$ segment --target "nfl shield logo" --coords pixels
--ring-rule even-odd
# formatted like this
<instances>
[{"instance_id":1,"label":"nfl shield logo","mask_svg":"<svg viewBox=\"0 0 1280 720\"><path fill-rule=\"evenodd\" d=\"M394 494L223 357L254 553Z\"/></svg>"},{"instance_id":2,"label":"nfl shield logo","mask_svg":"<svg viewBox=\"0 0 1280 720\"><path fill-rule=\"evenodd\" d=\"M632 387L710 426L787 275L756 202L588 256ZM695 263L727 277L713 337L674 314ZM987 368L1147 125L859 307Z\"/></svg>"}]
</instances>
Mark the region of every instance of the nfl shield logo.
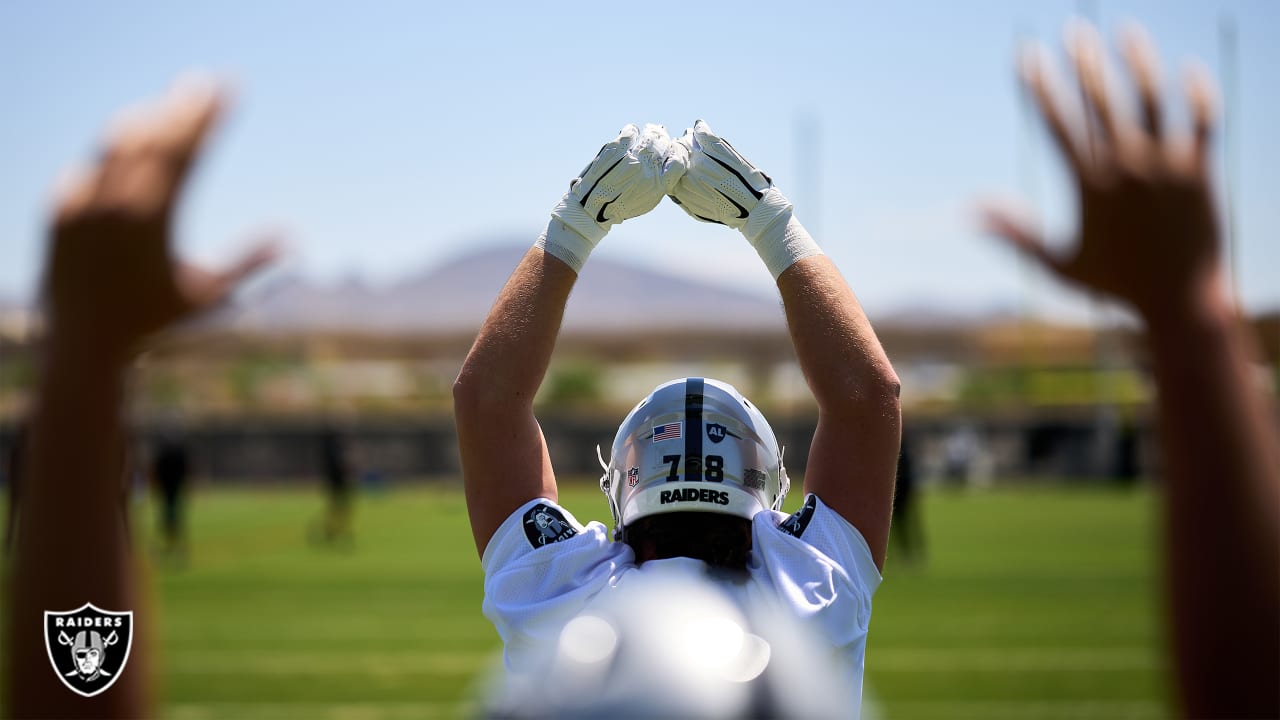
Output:
<instances>
[{"instance_id":1,"label":"nfl shield logo","mask_svg":"<svg viewBox=\"0 0 1280 720\"><path fill-rule=\"evenodd\" d=\"M118 612L102 610L89 602L77 609L59 612L44 611L46 648L54 671L69 689L85 697L93 697L107 690L119 677L124 670L131 648L133 624L133 611Z\"/></svg>"},{"instance_id":2,"label":"nfl shield logo","mask_svg":"<svg viewBox=\"0 0 1280 720\"><path fill-rule=\"evenodd\" d=\"M632 467L628 469L627 476L628 486L633 487L637 484L639 476L639 467Z\"/></svg>"}]
</instances>

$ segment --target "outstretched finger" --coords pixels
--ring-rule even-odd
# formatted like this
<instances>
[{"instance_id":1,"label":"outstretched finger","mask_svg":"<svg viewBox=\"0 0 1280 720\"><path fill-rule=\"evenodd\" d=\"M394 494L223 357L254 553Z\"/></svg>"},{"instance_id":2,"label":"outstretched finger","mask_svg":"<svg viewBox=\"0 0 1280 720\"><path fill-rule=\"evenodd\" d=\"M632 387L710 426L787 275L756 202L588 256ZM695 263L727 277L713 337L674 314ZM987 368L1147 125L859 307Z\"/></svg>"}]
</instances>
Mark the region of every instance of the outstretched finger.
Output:
<instances>
[{"instance_id":1,"label":"outstretched finger","mask_svg":"<svg viewBox=\"0 0 1280 720\"><path fill-rule=\"evenodd\" d=\"M1201 65L1196 64L1188 67L1186 81L1187 93L1191 111L1193 130L1193 158L1198 167L1207 167L1209 162L1209 154L1216 114L1215 90L1214 85L1207 70Z\"/></svg>"},{"instance_id":2,"label":"outstretched finger","mask_svg":"<svg viewBox=\"0 0 1280 720\"><path fill-rule=\"evenodd\" d=\"M222 280L229 288L233 288L275 261L282 253L283 244L279 237L274 235L261 240L247 250L230 266L221 273Z\"/></svg>"},{"instance_id":3,"label":"outstretched finger","mask_svg":"<svg viewBox=\"0 0 1280 720\"><path fill-rule=\"evenodd\" d=\"M213 271L181 261L176 262L180 290L191 312L199 312L221 302L242 282L276 260L282 252L282 244L279 236L271 235L258 241L241 255L238 259L221 271Z\"/></svg>"},{"instance_id":4,"label":"outstretched finger","mask_svg":"<svg viewBox=\"0 0 1280 720\"><path fill-rule=\"evenodd\" d=\"M1150 38L1140 25L1132 24L1121 30L1120 44L1130 73L1139 92L1143 128L1151 140L1159 142L1163 133L1163 119L1160 107L1159 92L1161 77L1158 55Z\"/></svg>"},{"instance_id":5,"label":"outstretched finger","mask_svg":"<svg viewBox=\"0 0 1280 720\"><path fill-rule=\"evenodd\" d=\"M1043 46L1037 43L1025 45L1020 51L1019 72L1022 82L1031 93L1050 132L1069 166L1077 177L1084 176L1085 165L1078 141L1064 117L1058 98L1060 94L1057 89L1056 76Z\"/></svg>"},{"instance_id":6,"label":"outstretched finger","mask_svg":"<svg viewBox=\"0 0 1280 720\"><path fill-rule=\"evenodd\" d=\"M1005 204L998 204L994 202L984 202L978 206L978 221L983 230L1002 239L1012 245L1022 253L1033 258L1055 273L1063 276L1067 275L1064 262L1047 248L1037 224L1024 213L1016 211Z\"/></svg>"},{"instance_id":7,"label":"outstretched finger","mask_svg":"<svg viewBox=\"0 0 1280 720\"><path fill-rule=\"evenodd\" d=\"M1101 149L1098 145L1098 140L1107 145L1114 145L1120 136L1115 110L1106 86L1106 61L1105 50L1097 29L1090 23L1078 22L1069 27L1067 43L1086 102L1086 111L1093 122L1086 121L1091 129L1096 126L1100 131L1100 137L1093 137L1095 153Z\"/></svg>"},{"instance_id":8,"label":"outstretched finger","mask_svg":"<svg viewBox=\"0 0 1280 720\"><path fill-rule=\"evenodd\" d=\"M216 123L227 105L227 94L211 77L200 75L187 75L178 81L165 99L159 120L160 132L156 144L157 158L165 202L171 203L180 192L191 167L211 129Z\"/></svg>"},{"instance_id":9,"label":"outstretched finger","mask_svg":"<svg viewBox=\"0 0 1280 720\"><path fill-rule=\"evenodd\" d=\"M55 182L53 190L53 216L56 224L63 224L81 216L90 206L100 182L102 170L100 166L78 166L62 173Z\"/></svg>"}]
</instances>

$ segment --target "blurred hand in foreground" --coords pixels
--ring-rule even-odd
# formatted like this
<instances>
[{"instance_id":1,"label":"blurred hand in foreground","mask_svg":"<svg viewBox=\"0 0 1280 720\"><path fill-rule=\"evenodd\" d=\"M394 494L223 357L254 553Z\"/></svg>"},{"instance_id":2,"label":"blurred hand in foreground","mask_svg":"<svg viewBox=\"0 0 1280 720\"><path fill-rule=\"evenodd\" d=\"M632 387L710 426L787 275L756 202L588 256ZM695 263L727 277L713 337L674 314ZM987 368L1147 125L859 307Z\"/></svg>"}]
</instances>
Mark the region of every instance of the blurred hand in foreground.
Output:
<instances>
[{"instance_id":1,"label":"blurred hand in foreground","mask_svg":"<svg viewBox=\"0 0 1280 720\"><path fill-rule=\"evenodd\" d=\"M203 142L225 106L223 93L210 81L191 77L178 83L169 94L155 103L131 109L118 118L107 138L100 159L88 169L70 175L58 190L45 279L46 302L54 340L90 340L92 348L118 360L126 359L146 336L217 303L241 280L271 260L275 254L274 244L262 243L225 270L215 272L174 259L171 248L174 210Z\"/></svg>"},{"instance_id":2,"label":"blurred hand in foreground","mask_svg":"<svg viewBox=\"0 0 1280 720\"><path fill-rule=\"evenodd\" d=\"M30 430L22 467L19 518L7 586L16 589L6 607L8 632L0 655L8 658L1 683L8 689L0 714L17 717L143 717L152 715L151 634L155 622L147 605L126 515L126 434L123 420L129 360L150 335L220 301L243 278L269 261L276 251L265 243L225 270L213 272L174 259L171 249L174 208L202 143L223 108L223 97L211 83L187 80L158 102L127 113L115 124L96 163L66 180L60 189L52 222L44 283L48 330L32 407ZM78 688L75 692L100 690L82 697L63 685L67 676L48 665L43 613L75 609L88 602L112 612L134 611L136 620L126 664L115 667L107 687ZM76 533L66 532L68 518L75 518Z\"/></svg>"},{"instance_id":3,"label":"blurred hand in foreground","mask_svg":"<svg viewBox=\"0 0 1280 720\"><path fill-rule=\"evenodd\" d=\"M1177 134L1166 129L1158 97L1159 75L1152 47L1138 29L1127 33L1121 45L1139 98L1136 120L1106 87L1108 74L1103 45L1093 27L1077 25L1067 40L1084 99L1086 119L1069 119L1043 51L1025 54L1020 71L1075 179L1080 203L1078 243L1062 254L1047 248L1035 228L1006 211L987 210L986 225L1060 276L1129 303L1145 320L1160 437L1164 542L1171 638L1177 675L1173 683L1186 717L1280 718L1280 700L1275 683L1280 674L1280 445L1275 430L1276 411L1272 399L1255 381L1256 350L1224 288L1218 220L1210 183L1211 85L1203 73L1190 73L1187 86L1193 132Z\"/></svg>"},{"instance_id":4,"label":"blurred hand in foreground","mask_svg":"<svg viewBox=\"0 0 1280 720\"><path fill-rule=\"evenodd\" d=\"M1127 302L1149 321L1166 308L1182 309L1221 288L1219 223L1210 181L1210 140L1213 128L1213 84L1201 70L1189 71L1186 87L1193 127L1191 134L1168 129L1159 100L1160 73L1154 48L1141 30L1133 27L1123 34L1121 47L1138 99L1136 116L1125 92L1118 95L1107 87L1108 71L1105 48L1094 27L1080 23L1070 29L1067 42L1085 102L1085 119L1068 111L1063 90L1043 47L1024 50L1020 64L1021 79L1033 96L1075 180L1079 198L1080 218L1077 242L1062 253L1048 248L1035 225L1007 210L987 207L984 220L989 230L1006 239L1061 277Z\"/></svg>"}]
</instances>

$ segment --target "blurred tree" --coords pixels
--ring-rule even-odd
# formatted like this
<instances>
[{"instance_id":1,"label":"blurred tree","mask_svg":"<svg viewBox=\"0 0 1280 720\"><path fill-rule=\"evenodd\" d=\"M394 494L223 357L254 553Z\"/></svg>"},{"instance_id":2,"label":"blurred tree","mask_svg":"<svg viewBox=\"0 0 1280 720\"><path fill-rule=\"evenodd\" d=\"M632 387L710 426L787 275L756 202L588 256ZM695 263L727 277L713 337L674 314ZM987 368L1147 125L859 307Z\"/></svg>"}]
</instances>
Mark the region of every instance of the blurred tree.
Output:
<instances>
[{"instance_id":1,"label":"blurred tree","mask_svg":"<svg viewBox=\"0 0 1280 720\"><path fill-rule=\"evenodd\" d=\"M597 366L583 362L576 362L553 370L540 399L544 405L555 407L565 407L587 405L599 405L603 396L601 370Z\"/></svg>"}]
</instances>

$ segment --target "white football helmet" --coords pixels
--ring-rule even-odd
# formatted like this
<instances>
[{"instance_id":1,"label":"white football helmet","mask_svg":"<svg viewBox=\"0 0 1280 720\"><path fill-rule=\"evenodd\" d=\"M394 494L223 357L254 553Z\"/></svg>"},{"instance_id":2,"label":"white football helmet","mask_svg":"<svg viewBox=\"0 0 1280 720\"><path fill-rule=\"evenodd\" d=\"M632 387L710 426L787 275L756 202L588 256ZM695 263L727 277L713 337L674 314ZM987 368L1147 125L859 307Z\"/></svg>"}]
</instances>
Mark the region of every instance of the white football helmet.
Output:
<instances>
[{"instance_id":1,"label":"white football helmet","mask_svg":"<svg viewBox=\"0 0 1280 720\"><path fill-rule=\"evenodd\" d=\"M549 634L530 646L530 661L501 673L496 669L481 687L480 716L490 719L651 720L655 717L678 717L688 720L728 720L746 717L800 717L817 720L858 717L862 671L818 633L818 625L806 623L778 600L763 593L737 594L729 587L669 566L642 566L596 596L555 635Z\"/></svg>"},{"instance_id":2,"label":"white football helmet","mask_svg":"<svg viewBox=\"0 0 1280 720\"><path fill-rule=\"evenodd\" d=\"M622 529L641 517L670 512L715 512L749 519L761 510L781 508L789 486L778 442L764 415L732 386L718 380L690 377L661 384L629 413L619 428L612 446L611 458L599 483L609 501L614 521L614 539L621 539Z\"/></svg>"},{"instance_id":3,"label":"white football helmet","mask_svg":"<svg viewBox=\"0 0 1280 720\"><path fill-rule=\"evenodd\" d=\"M513 720L556 718L560 720L649 720L653 718L682 718L688 720L739 720L745 718L803 718L817 720L858 717L861 685L850 680L861 673L818 632L818 626L802 621L791 609L766 595L735 595L727 587L667 566L626 573L617 584L599 593L555 635L546 636L529 648L531 662L500 674L497 668L482 685L481 718Z\"/></svg>"}]
</instances>

